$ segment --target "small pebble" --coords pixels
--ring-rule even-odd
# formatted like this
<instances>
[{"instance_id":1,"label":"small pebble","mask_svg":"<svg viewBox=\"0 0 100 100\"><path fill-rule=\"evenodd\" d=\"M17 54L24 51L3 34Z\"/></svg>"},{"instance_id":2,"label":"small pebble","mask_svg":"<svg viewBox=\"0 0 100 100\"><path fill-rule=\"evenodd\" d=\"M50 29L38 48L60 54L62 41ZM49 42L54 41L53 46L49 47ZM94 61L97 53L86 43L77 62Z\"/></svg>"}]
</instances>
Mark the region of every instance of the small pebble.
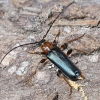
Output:
<instances>
[{"instance_id":1,"label":"small pebble","mask_svg":"<svg viewBox=\"0 0 100 100\"><path fill-rule=\"evenodd\" d=\"M12 66L12 67L8 69L8 71L11 75L12 74L16 71L17 67L16 66Z\"/></svg>"},{"instance_id":2,"label":"small pebble","mask_svg":"<svg viewBox=\"0 0 100 100\"><path fill-rule=\"evenodd\" d=\"M29 62L22 62L21 67L20 66L16 72L17 75L23 75L27 73L27 67L29 64Z\"/></svg>"},{"instance_id":3,"label":"small pebble","mask_svg":"<svg viewBox=\"0 0 100 100\"><path fill-rule=\"evenodd\" d=\"M29 62L25 61L24 62L23 61L21 65L24 67L27 67L29 64Z\"/></svg>"},{"instance_id":4,"label":"small pebble","mask_svg":"<svg viewBox=\"0 0 100 100\"><path fill-rule=\"evenodd\" d=\"M89 58L90 61L93 62L98 62L98 60L99 56L96 54L92 55L90 55Z\"/></svg>"},{"instance_id":5,"label":"small pebble","mask_svg":"<svg viewBox=\"0 0 100 100\"><path fill-rule=\"evenodd\" d=\"M50 80L50 74L45 71L37 71L36 76L38 83L45 84L49 82Z\"/></svg>"},{"instance_id":6,"label":"small pebble","mask_svg":"<svg viewBox=\"0 0 100 100\"><path fill-rule=\"evenodd\" d=\"M26 74L27 72L27 68L22 66L19 68L18 69L16 72L16 74L20 76Z\"/></svg>"},{"instance_id":7,"label":"small pebble","mask_svg":"<svg viewBox=\"0 0 100 100\"><path fill-rule=\"evenodd\" d=\"M27 49L27 47L24 47L24 51L28 50Z\"/></svg>"},{"instance_id":8,"label":"small pebble","mask_svg":"<svg viewBox=\"0 0 100 100\"><path fill-rule=\"evenodd\" d=\"M71 27L64 27L64 31L68 33L72 32L71 31Z\"/></svg>"},{"instance_id":9,"label":"small pebble","mask_svg":"<svg viewBox=\"0 0 100 100\"><path fill-rule=\"evenodd\" d=\"M13 58L11 55L7 55L2 62L2 65L7 66L9 66L10 62Z\"/></svg>"},{"instance_id":10,"label":"small pebble","mask_svg":"<svg viewBox=\"0 0 100 100\"><path fill-rule=\"evenodd\" d=\"M35 38L33 35L29 35L31 36L28 36L28 39L31 43L32 42L36 39Z\"/></svg>"},{"instance_id":11,"label":"small pebble","mask_svg":"<svg viewBox=\"0 0 100 100\"><path fill-rule=\"evenodd\" d=\"M0 38L4 37L2 36L4 35L0 35Z\"/></svg>"},{"instance_id":12,"label":"small pebble","mask_svg":"<svg viewBox=\"0 0 100 100\"><path fill-rule=\"evenodd\" d=\"M20 44L17 43L14 47L16 47L20 45Z\"/></svg>"},{"instance_id":13,"label":"small pebble","mask_svg":"<svg viewBox=\"0 0 100 100\"><path fill-rule=\"evenodd\" d=\"M34 39L36 38L32 35L28 36L28 39Z\"/></svg>"},{"instance_id":14,"label":"small pebble","mask_svg":"<svg viewBox=\"0 0 100 100\"><path fill-rule=\"evenodd\" d=\"M15 51L12 51L8 54L15 55Z\"/></svg>"},{"instance_id":15,"label":"small pebble","mask_svg":"<svg viewBox=\"0 0 100 100\"><path fill-rule=\"evenodd\" d=\"M54 64L53 64L49 66L48 65L48 69L54 68Z\"/></svg>"}]
</instances>

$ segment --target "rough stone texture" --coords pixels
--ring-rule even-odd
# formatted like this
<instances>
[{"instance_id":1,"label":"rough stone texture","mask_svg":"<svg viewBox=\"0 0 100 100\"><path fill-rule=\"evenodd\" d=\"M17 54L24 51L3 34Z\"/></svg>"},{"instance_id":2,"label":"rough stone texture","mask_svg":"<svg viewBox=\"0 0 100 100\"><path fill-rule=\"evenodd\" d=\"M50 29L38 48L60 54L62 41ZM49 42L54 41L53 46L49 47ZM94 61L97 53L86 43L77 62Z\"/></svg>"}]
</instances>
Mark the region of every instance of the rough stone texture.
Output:
<instances>
[{"instance_id":1,"label":"rough stone texture","mask_svg":"<svg viewBox=\"0 0 100 100\"><path fill-rule=\"evenodd\" d=\"M86 79L77 82L85 85L83 88L89 100L100 100L100 49L100 12L100 0L74 0L77 2L73 4L60 15L57 21L61 20L65 20L70 23L74 21L79 25L72 25L68 24L68 25L64 24L64 25L58 23L58 25L52 27L49 33L46 38L47 40L52 42L59 30L61 31L58 41L58 47L62 44L80 36L85 33L84 37L80 39L69 44L67 48L79 49L91 54L85 55L79 52L75 51L74 50L70 58L73 62L78 61L77 65L81 70ZM58 99L59 100L84 100L79 92L79 91L73 89L73 92L71 98L68 97L69 92L69 88L64 80L57 77L56 72L56 67L49 67L53 65L47 60L45 64L41 64L37 74L33 78L29 85L23 86L24 83L31 74L35 69L38 63L44 56L32 54L27 53L30 51L41 51L40 47L33 45L28 46L20 47L9 53L0 65L0 100L57 100L57 99L54 99L55 95L58 94ZM12 48L25 43L34 42L42 39L43 36L47 30L49 25L53 20L59 13L63 8L65 6L71 2L70 0L54 0L56 1L50 0L1 0L0 3L0 61L6 53ZM84 20L85 25L82 24ZM67 50L63 51L66 53ZM91 21L93 22L88 22Z\"/></svg>"}]
</instances>

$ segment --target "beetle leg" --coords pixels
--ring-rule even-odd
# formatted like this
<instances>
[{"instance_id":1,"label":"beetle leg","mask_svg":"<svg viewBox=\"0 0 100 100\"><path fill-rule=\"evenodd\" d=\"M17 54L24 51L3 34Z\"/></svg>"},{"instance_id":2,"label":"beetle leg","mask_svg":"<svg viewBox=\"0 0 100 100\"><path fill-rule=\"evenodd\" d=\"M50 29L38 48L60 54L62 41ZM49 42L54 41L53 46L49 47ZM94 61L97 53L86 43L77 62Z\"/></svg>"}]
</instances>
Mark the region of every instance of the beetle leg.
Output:
<instances>
[{"instance_id":1,"label":"beetle leg","mask_svg":"<svg viewBox=\"0 0 100 100\"><path fill-rule=\"evenodd\" d=\"M65 43L61 45L60 48L62 50L66 49L68 46L68 45L69 44Z\"/></svg>"},{"instance_id":2,"label":"beetle leg","mask_svg":"<svg viewBox=\"0 0 100 100\"><path fill-rule=\"evenodd\" d=\"M69 49L67 52L66 56L68 56L72 53L72 49Z\"/></svg>"},{"instance_id":3,"label":"beetle leg","mask_svg":"<svg viewBox=\"0 0 100 100\"><path fill-rule=\"evenodd\" d=\"M57 72L57 76L61 78L62 77L62 73L59 69Z\"/></svg>"},{"instance_id":4,"label":"beetle leg","mask_svg":"<svg viewBox=\"0 0 100 100\"><path fill-rule=\"evenodd\" d=\"M69 86L70 87L70 91L69 96L71 96L72 92L72 87L66 77L63 75L63 77L62 77L66 82Z\"/></svg>"},{"instance_id":5,"label":"beetle leg","mask_svg":"<svg viewBox=\"0 0 100 100\"><path fill-rule=\"evenodd\" d=\"M37 54L42 55L46 54L43 52L39 52L29 51L28 53L33 54Z\"/></svg>"},{"instance_id":6,"label":"beetle leg","mask_svg":"<svg viewBox=\"0 0 100 100\"><path fill-rule=\"evenodd\" d=\"M57 38L58 37L59 39L60 33L60 29L56 36L54 40L54 42Z\"/></svg>"},{"instance_id":7,"label":"beetle leg","mask_svg":"<svg viewBox=\"0 0 100 100\"><path fill-rule=\"evenodd\" d=\"M84 54L89 54L89 53L82 50L77 49L75 48L71 48L73 49L69 49L67 52L66 56L68 56L73 52L71 51L75 50Z\"/></svg>"},{"instance_id":8,"label":"beetle leg","mask_svg":"<svg viewBox=\"0 0 100 100\"><path fill-rule=\"evenodd\" d=\"M47 58L43 59L38 63L38 64L34 72L32 72L30 76L29 75L25 81L25 85L28 85L32 79L32 76L33 78L36 73L40 64L40 63L44 63L47 59Z\"/></svg>"},{"instance_id":9,"label":"beetle leg","mask_svg":"<svg viewBox=\"0 0 100 100\"><path fill-rule=\"evenodd\" d=\"M63 73L59 70L58 69L57 76L64 79L69 86L70 87L70 91L69 96L71 96L72 92L72 87L65 76L64 77Z\"/></svg>"},{"instance_id":10,"label":"beetle leg","mask_svg":"<svg viewBox=\"0 0 100 100\"><path fill-rule=\"evenodd\" d=\"M85 34L81 35L81 36L68 41L68 42L61 45L60 48L62 50L63 50L67 48L69 43L73 42L83 37Z\"/></svg>"},{"instance_id":11,"label":"beetle leg","mask_svg":"<svg viewBox=\"0 0 100 100\"><path fill-rule=\"evenodd\" d=\"M55 95L53 99L51 100L58 100L59 94L58 96L58 92L56 93L55 94Z\"/></svg>"},{"instance_id":12,"label":"beetle leg","mask_svg":"<svg viewBox=\"0 0 100 100\"><path fill-rule=\"evenodd\" d=\"M85 79L85 78L81 72L80 77L78 77L78 80L81 80Z\"/></svg>"},{"instance_id":13,"label":"beetle leg","mask_svg":"<svg viewBox=\"0 0 100 100\"><path fill-rule=\"evenodd\" d=\"M60 34L60 29L56 36L54 40L53 39L53 44L56 45L57 45L57 38L59 38Z\"/></svg>"},{"instance_id":14,"label":"beetle leg","mask_svg":"<svg viewBox=\"0 0 100 100\"><path fill-rule=\"evenodd\" d=\"M88 52L85 52L85 51L74 48L72 49L75 50L84 54L88 54Z\"/></svg>"},{"instance_id":15,"label":"beetle leg","mask_svg":"<svg viewBox=\"0 0 100 100\"><path fill-rule=\"evenodd\" d=\"M78 40L84 36L86 34L84 34L78 37L68 41L67 44L68 44L77 40Z\"/></svg>"}]
</instances>

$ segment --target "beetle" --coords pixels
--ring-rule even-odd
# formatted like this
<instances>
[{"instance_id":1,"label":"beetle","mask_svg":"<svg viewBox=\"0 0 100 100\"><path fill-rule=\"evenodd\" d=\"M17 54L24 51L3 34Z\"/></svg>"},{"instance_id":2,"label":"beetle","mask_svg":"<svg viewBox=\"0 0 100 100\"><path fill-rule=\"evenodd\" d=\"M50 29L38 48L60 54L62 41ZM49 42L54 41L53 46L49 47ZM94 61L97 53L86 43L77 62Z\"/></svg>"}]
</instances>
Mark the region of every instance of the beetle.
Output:
<instances>
[{"instance_id":1,"label":"beetle","mask_svg":"<svg viewBox=\"0 0 100 100\"><path fill-rule=\"evenodd\" d=\"M69 94L70 96L72 92L72 88L71 86L67 80L66 78L68 78L73 81L76 81L80 79L84 79L84 77L79 69L75 65L68 57L68 55L70 55L72 51L72 49L68 50L67 54L65 54L62 50L66 49L67 47L67 45L68 43L66 43L62 44L59 48L57 45L57 43L56 38L59 37L60 33L60 30L58 33L53 41L53 42L46 41L45 38L47 35L53 24L60 15L61 14L62 14L64 10L63 8L63 11L60 13L58 15L54 20L50 26L46 33L43 37L42 40L32 43L28 43L26 44L20 45L12 49L5 55L1 61L1 64L3 60L6 56L8 54L13 50L19 47L32 44L35 44L41 47L42 51L43 52L31 52L29 53L36 54L41 54L45 55L46 58L41 60L38 64L35 70L27 79L25 83L28 84L26 83L30 83L29 82L36 73L40 63L43 63L48 59L59 69L57 74L60 78L61 73L62 74L62 78L69 84L70 88L70 94ZM81 38L85 35L83 33L83 35L68 42L71 43L69 42L72 42ZM74 3L75 2L71 2L70 4L65 7L65 9L69 7L70 5ZM82 51L80 51L84 53L86 52Z\"/></svg>"}]
</instances>

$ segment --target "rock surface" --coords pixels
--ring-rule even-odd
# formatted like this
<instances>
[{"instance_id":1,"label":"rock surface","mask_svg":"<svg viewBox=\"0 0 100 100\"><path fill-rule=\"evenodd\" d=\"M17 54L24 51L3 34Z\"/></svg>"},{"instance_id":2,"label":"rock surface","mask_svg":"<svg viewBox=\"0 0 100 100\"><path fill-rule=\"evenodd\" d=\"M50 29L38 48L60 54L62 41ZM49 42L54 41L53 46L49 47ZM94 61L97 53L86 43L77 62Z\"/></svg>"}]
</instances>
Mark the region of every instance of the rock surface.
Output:
<instances>
[{"instance_id":1,"label":"rock surface","mask_svg":"<svg viewBox=\"0 0 100 100\"><path fill-rule=\"evenodd\" d=\"M61 44L70 42L70 40L74 39L80 36L85 33L85 35L80 39L73 42L69 43L68 48L78 49L78 50L74 50L70 58L74 63L75 60L78 61L77 65L82 72L86 79L76 82L86 86L82 87L84 91L87 96L88 100L100 100L100 43L100 0L74 0L77 2L71 5L62 13L54 24L46 38L51 43L60 29L60 35L58 39L58 46L62 45ZM45 57L40 55L27 53L30 51L40 51L41 53L41 48L34 45L31 45L20 47L14 50L8 54L0 65L0 100L69 100L69 87L63 79L57 77L56 72L57 68L53 66L49 60L45 64L40 64L37 74L33 77L28 86L23 86L25 81L34 71L40 60ZM0 61L7 52L13 48L22 44L33 42L41 40L43 36L46 32L50 25L50 24L63 8L71 2L71 0L15 0L1 0L0 3ZM84 100L78 90L73 89L73 92L70 100ZM78 51L83 51L89 53L89 55L81 54L83 53ZM56 94L58 95L58 99L54 99ZM63 51L66 53L67 50Z\"/></svg>"}]
</instances>

